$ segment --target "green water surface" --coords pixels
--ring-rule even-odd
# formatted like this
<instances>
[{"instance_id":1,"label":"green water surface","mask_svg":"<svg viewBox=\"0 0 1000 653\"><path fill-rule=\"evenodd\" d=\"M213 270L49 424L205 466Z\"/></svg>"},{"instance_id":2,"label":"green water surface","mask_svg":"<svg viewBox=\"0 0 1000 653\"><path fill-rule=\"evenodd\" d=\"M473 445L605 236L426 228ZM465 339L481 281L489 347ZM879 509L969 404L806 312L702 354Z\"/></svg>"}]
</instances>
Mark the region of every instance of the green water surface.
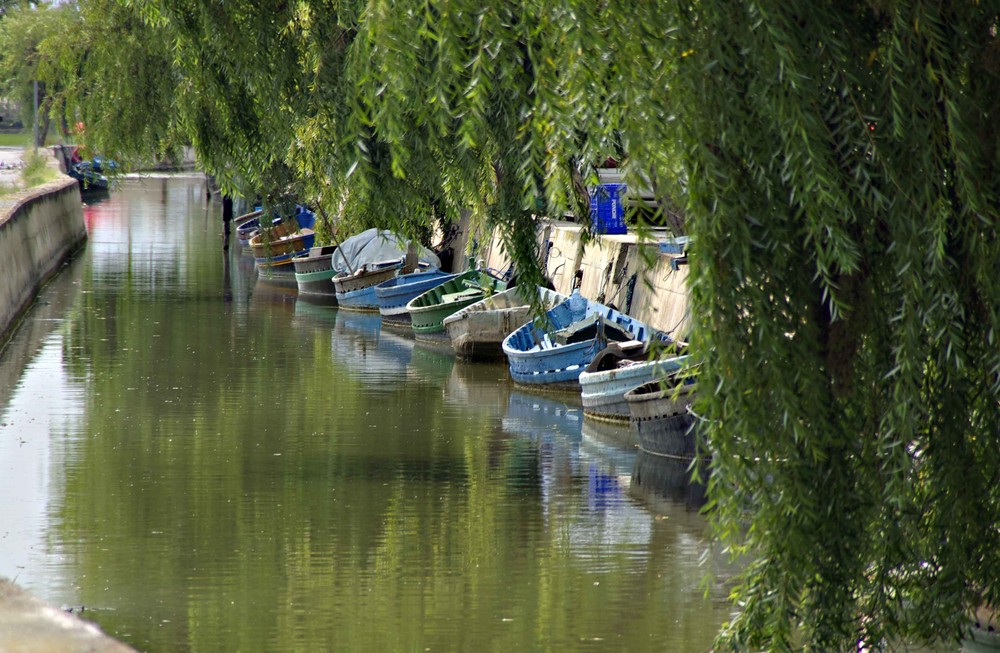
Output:
<instances>
[{"instance_id":1,"label":"green water surface","mask_svg":"<svg viewBox=\"0 0 1000 653\"><path fill-rule=\"evenodd\" d=\"M258 278L249 257L221 250L221 205L207 201L202 177L127 179L117 191L85 208L90 238L85 251L48 286L0 356L0 573L56 605L79 610L109 633L144 651L705 651L728 614L725 569L707 555L717 574L704 586L707 540L695 490L683 484L683 472L616 443L616 434L584 422L578 399L530 395L511 386L505 366L465 364L380 325L380 320L298 301L295 291Z\"/></svg>"}]
</instances>

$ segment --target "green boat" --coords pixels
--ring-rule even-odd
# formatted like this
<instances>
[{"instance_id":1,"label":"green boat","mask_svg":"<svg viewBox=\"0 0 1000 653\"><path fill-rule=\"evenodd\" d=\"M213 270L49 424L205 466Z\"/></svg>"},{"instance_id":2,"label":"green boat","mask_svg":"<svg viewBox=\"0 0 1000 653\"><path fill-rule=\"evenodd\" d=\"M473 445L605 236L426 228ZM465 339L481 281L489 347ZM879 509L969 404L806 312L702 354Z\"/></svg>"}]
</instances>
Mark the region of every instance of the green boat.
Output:
<instances>
[{"instance_id":1,"label":"green boat","mask_svg":"<svg viewBox=\"0 0 1000 653\"><path fill-rule=\"evenodd\" d=\"M407 309L410 314L412 327L415 334L427 334L444 333L443 320L459 310L476 302L495 292L506 290L506 282L479 270L469 270L441 285L431 289L410 301L407 305Z\"/></svg>"}]
</instances>

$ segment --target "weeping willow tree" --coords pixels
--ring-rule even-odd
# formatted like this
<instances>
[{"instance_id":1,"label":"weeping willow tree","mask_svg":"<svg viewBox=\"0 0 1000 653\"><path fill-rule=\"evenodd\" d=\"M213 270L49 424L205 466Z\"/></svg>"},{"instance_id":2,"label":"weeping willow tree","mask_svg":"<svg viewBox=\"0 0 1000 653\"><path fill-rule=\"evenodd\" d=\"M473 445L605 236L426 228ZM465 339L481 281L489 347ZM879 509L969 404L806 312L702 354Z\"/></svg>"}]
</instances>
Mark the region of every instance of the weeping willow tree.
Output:
<instances>
[{"instance_id":1,"label":"weeping willow tree","mask_svg":"<svg viewBox=\"0 0 1000 653\"><path fill-rule=\"evenodd\" d=\"M720 648L839 650L958 639L976 606L999 606L1000 446L1000 254L996 228L1000 213L1000 8L995 1L699 2L399 0L341 1L81 0L89 55L75 60L73 98L88 120L88 137L109 154L192 141L208 171L246 192L291 184L326 205L342 207L359 222L413 231L467 208L504 232L509 251L529 282L539 279L534 250L535 214L583 210L584 186L595 181L592 165L611 155L621 160L629 178L683 208L689 233L694 350L703 362L699 410L713 461L711 518L720 541L747 564L732 592L737 616L720 632Z\"/></svg>"}]
</instances>

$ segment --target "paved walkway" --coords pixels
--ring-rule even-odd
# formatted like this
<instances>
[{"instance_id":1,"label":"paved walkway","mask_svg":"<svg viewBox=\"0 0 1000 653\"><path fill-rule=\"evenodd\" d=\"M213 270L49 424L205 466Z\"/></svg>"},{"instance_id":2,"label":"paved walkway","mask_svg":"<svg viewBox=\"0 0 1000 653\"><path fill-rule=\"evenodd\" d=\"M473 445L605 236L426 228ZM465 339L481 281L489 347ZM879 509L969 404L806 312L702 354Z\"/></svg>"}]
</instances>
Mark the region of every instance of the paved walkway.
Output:
<instances>
[{"instance_id":1,"label":"paved walkway","mask_svg":"<svg viewBox=\"0 0 1000 653\"><path fill-rule=\"evenodd\" d=\"M13 653L135 653L135 650L107 636L96 626L62 610L49 606L6 580L0 578L0 652Z\"/></svg>"},{"instance_id":2,"label":"paved walkway","mask_svg":"<svg viewBox=\"0 0 1000 653\"><path fill-rule=\"evenodd\" d=\"M10 187L15 185L19 179L20 171L19 167L24 153L24 149L17 147L0 147L0 187Z\"/></svg>"}]
</instances>

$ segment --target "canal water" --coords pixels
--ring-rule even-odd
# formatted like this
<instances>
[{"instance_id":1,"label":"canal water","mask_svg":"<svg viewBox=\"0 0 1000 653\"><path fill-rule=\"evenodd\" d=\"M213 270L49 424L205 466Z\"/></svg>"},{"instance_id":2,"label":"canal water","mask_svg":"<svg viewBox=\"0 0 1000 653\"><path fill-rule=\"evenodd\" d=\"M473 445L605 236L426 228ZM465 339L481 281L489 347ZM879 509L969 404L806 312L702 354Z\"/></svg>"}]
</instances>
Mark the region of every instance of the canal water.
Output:
<instances>
[{"instance_id":1,"label":"canal water","mask_svg":"<svg viewBox=\"0 0 1000 653\"><path fill-rule=\"evenodd\" d=\"M256 274L250 257L221 249L221 205L206 200L205 181L196 175L125 179L120 189L84 208L90 239L84 251L48 286L0 355L0 572L49 602L79 612L111 634L143 651L705 651L731 610L726 601L728 570L708 544L700 489L686 484L684 470L620 444L621 432L584 421L578 398L529 394L512 386L504 366L468 364L381 327L378 317L315 306Z\"/></svg>"}]
</instances>

